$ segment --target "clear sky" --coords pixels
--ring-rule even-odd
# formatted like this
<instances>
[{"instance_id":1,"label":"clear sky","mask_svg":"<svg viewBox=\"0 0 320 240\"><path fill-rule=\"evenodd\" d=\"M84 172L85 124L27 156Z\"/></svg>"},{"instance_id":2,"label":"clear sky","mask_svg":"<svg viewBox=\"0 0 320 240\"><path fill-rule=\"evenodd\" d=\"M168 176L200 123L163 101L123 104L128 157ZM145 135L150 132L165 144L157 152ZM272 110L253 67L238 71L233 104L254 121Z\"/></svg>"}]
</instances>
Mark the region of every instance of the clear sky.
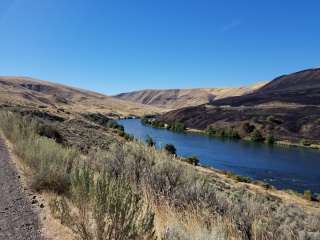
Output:
<instances>
[{"instance_id":1,"label":"clear sky","mask_svg":"<svg viewBox=\"0 0 320 240\"><path fill-rule=\"evenodd\" d=\"M93 90L108 94L148 88L178 88L236 86L251 84L257 81L268 80L280 75L320 65L320 19L319 15L320 1L314 0L164 0L0 0L0 75L23 75Z\"/></svg>"}]
</instances>

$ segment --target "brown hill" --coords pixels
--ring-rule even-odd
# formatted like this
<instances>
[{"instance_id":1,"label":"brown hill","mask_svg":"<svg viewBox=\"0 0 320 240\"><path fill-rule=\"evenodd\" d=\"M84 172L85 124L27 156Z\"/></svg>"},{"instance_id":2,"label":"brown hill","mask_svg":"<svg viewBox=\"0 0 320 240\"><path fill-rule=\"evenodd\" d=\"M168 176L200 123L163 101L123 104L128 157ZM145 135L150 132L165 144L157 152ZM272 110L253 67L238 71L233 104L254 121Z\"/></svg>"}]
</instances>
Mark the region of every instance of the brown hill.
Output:
<instances>
[{"instance_id":1,"label":"brown hill","mask_svg":"<svg viewBox=\"0 0 320 240\"><path fill-rule=\"evenodd\" d=\"M182 122L189 128L205 130L210 126L219 131L230 132L231 129L239 134L243 139L251 136L251 130L255 129L259 130L264 137L272 135L279 140L288 140L292 142L308 142L316 144L320 144L320 69L311 69L279 77L270 82L261 88L251 93L236 97L231 97L212 101L211 104L189 107L168 112L161 116L162 121L169 123L177 121Z\"/></svg>"},{"instance_id":2,"label":"brown hill","mask_svg":"<svg viewBox=\"0 0 320 240\"><path fill-rule=\"evenodd\" d=\"M158 107L170 109L174 109L183 108L183 107L200 105L218 99L226 97L235 96L239 96L253 91L259 88L265 84L265 82L260 83L245 87L233 88L209 88L187 89L178 89L156 90L147 90L137 91L126 93L122 93L115 96L116 98L137 103L150 105Z\"/></svg>"},{"instance_id":3,"label":"brown hill","mask_svg":"<svg viewBox=\"0 0 320 240\"><path fill-rule=\"evenodd\" d=\"M241 96L235 97L231 97L214 101L212 101L212 105L223 105L238 106L242 105L247 106L254 106L260 104L270 104L279 103L285 104L314 105L320 105L320 68L316 69L310 69L278 77L267 84L261 88L249 94Z\"/></svg>"},{"instance_id":4,"label":"brown hill","mask_svg":"<svg viewBox=\"0 0 320 240\"><path fill-rule=\"evenodd\" d=\"M30 106L51 109L62 109L66 111L77 112L99 112L108 114L127 115L131 114L134 115L141 115L161 112L161 109L149 106L125 101L93 92L79 89L45 81L24 77L0 77L0 104Z\"/></svg>"}]
</instances>

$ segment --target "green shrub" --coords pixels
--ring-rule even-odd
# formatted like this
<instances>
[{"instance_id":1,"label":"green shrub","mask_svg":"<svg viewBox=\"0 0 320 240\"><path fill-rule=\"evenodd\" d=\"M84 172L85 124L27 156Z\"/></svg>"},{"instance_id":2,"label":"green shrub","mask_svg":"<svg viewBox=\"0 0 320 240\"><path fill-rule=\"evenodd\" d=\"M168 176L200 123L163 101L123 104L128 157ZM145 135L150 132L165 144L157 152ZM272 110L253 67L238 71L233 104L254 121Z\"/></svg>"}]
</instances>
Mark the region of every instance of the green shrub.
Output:
<instances>
[{"instance_id":1,"label":"green shrub","mask_svg":"<svg viewBox=\"0 0 320 240\"><path fill-rule=\"evenodd\" d=\"M303 194L304 199L311 201L312 199L312 192L309 190L305 190Z\"/></svg>"},{"instance_id":2,"label":"green shrub","mask_svg":"<svg viewBox=\"0 0 320 240\"><path fill-rule=\"evenodd\" d=\"M146 117L144 117L141 119L141 123L144 125L146 125L150 123L150 119Z\"/></svg>"},{"instance_id":3,"label":"green shrub","mask_svg":"<svg viewBox=\"0 0 320 240\"><path fill-rule=\"evenodd\" d=\"M76 150L63 148L52 140L42 137L32 137L20 143L16 143L16 151L30 168L32 172L32 187L38 191L43 190L49 190L54 191L60 193L67 192L70 184L69 174L72 168L73 163L77 159L79 155Z\"/></svg>"},{"instance_id":4,"label":"green shrub","mask_svg":"<svg viewBox=\"0 0 320 240\"><path fill-rule=\"evenodd\" d=\"M249 177L243 176L238 175L232 172L227 172L226 175L231 178L239 182L251 183L252 181Z\"/></svg>"},{"instance_id":5,"label":"green shrub","mask_svg":"<svg viewBox=\"0 0 320 240\"><path fill-rule=\"evenodd\" d=\"M53 140L46 137L42 137L37 134L39 125L37 122L31 121L16 114L10 113L1 113L1 120L0 125L4 133L7 137L14 145L14 150L15 152L29 168L32 174L31 183L32 187L37 191L44 190L49 190L61 193L67 192L70 185L70 180L69 176L74 162L78 159L79 155L78 151L70 148L64 148Z\"/></svg>"},{"instance_id":6,"label":"green shrub","mask_svg":"<svg viewBox=\"0 0 320 240\"><path fill-rule=\"evenodd\" d=\"M110 179L105 176L101 176L97 179L94 204L94 218L97 224L100 225L100 231L97 239L116 239L120 240L133 239L142 239L145 237L152 239L154 235L153 225L154 219L154 215L149 207L144 208L143 202L139 196L134 193L130 185L125 181L121 179Z\"/></svg>"},{"instance_id":7,"label":"green shrub","mask_svg":"<svg viewBox=\"0 0 320 240\"><path fill-rule=\"evenodd\" d=\"M301 139L300 143L304 146L310 146L311 144L308 140L304 139Z\"/></svg>"},{"instance_id":8,"label":"green shrub","mask_svg":"<svg viewBox=\"0 0 320 240\"><path fill-rule=\"evenodd\" d=\"M258 142L264 141L264 137L262 135L259 130L255 129L251 134L251 141Z\"/></svg>"},{"instance_id":9,"label":"green shrub","mask_svg":"<svg viewBox=\"0 0 320 240\"><path fill-rule=\"evenodd\" d=\"M154 116L151 117L147 116L146 118L146 116L141 119L141 123L144 125L151 125L152 127L159 128L163 128L166 126L166 123L159 119L158 119ZM184 124L180 122L176 121L176 122L169 124L167 124L169 126L166 128L172 131L179 132L184 132L186 128Z\"/></svg>"},{"instance_id":10,"label":"green shrub","mask_svg":"<svg viewBox=\"0 0 320 240\"><path fill-rule=\"evenodd\" d=\"M120 137L125 137L125 132L121 131L119 131L118 134Z\"/></svg>"},{"instance_id":11,"label":"green shrub","mask_svg":"<svg viewBox=\"0 0 320 240\"><path fill-rule=\"evenodd\" d=\"M188 162L190 164L197 166L199 163L199 159L195 156L192 156L188 157L185 159L187 163Z\"/></svg>"},{"instance_id":12,"label":"green shrub","mask_svg":"<svg viewBox=\"0 0 320 240\"><path fill-rule=\"evenodd\" d=\"M53 139L58 143L63 143L63 139L61 135L57 129L57 127L51 124L42 124L38 126L38 131L37 131L40 136L42 136Z\"/></svg>"},{"instance_id":13,"label":"green shrub","mask_svg":"<svg viewBox=\"0 0 320 240\"><path fill-rule=\"evenodd\" d=\"M216 136L217 130L211 126L208 128L207 127L206 133L210 136Z\"/></svg>"},{"instance_id":14,"label":"green shrub","mask_svg":"<svg viewBox=\"0 0 320 240\"><path fill-rule=\"evenodd\" d=\"M106 123L106 127L108 128L117 129L122 132L124 132L124 130L125 130L123 126L115 121L116 120L111 120L111 119Z\"/></svg>"},{"instance_id":15,"label":"green shrub","mask_svg":"<svg viewBox=\"0 0 320 240\"><path fill-rule=\"evenodd\" d=\"M207 132L208 136L215 137L220 137L232 139L239 139L241 138L238 132L233 128L229 128L223 129L225 128L217 129L216 129L211 126L208 129L207 127L206 134Z\"/></svg>"},{"instance_id":16,"label":"green shrub","mask_svg":"<svg viewBox=\"0 0 320 240\"><path fill-rule=\"evenodd\" d=\"M240 135L239 134L234 128L231 128L227 130L225 134L225 137L232 139L240 139Z\"/></svg>"},{"instance_id":17,"label":"green shrub","mask_svg":"<svg viewBox=\"0 0 320 240\"><path fill-rule=\"evenodd\" d=\"M151 147L155 146L155 142L151 137L150 135L147 135L146 140L146 144Z\"/></svg>"},{"instance_id":18,"label":"green shrub","mask_svg":"<svg viewBox=\"0 0 320 240\"><path fill-rule=\"evenodd\" d=\"M169 129L176 132L184 132L186 128L184 124L180 122L177 121L175 122L174 123L170 125Z\"/></svg>"},{"instance_id":19,"label":"green shrub","mask_svg":"<svg viewBox=\"0 0 320 240\"><path fill-rule=\"evenodd\" d=\"M268 135L266 139L267 144L270 144L271 145L275 143L275 137L274 139L273 135Z\"/></svg>"},{"instance_id":20,"label":"green shrub","mask_svg":"<svg viewBox=\"0 0 320 240\"><path fill-rule=\"evenodd\" d=\"M151 122L151 126L154 127L159 128L163 128L164 127L164 123L158 120L155 120Z\"/></svg>"},{"instance_id":21,"label":"green shrub","mask_svg":"<svg viewBox=\"0 0 320 240\"><path fill-rule=\"evenodd\" d=\"M155 239L154 224L154 215L150 207L139 195L135 193L126 179L119 179L110 177L104 171L94 178L93 173L88 167L81 167L74 171L72 179L72 189L70 199L71 203L62 199L58 200L54 200L51 204L51 211L55 213L54 216L69 219L68 223L61 221L71 228L80 239L87 240L95 239L99 240L110 239L118 240L135 239ZM75 210L70 212L71 207L70 203ZM93 225L90 219L93 219L94 223Z\"/></svg>"},{"instance_id":22,"label":"green shrub","mask_svg":"<svg viewBox=\"0 0 320 240\"><path fill-rule=\"evenodd\" d=\"M165 127L165 123L162 121L156 118L156 116L151 115L149 116L145 116L141 119L141 123L144 125L151 125L152 127L159 128L163 128ZM171 129L171 130L175 130L173 129L175 128ZM170 124L170 126L169 129L171 126ZM176 130L179 131L181 130Z\"/></svg>"},{"instance_id":23,"label":"green shrub","mask_svg":"<svg viewBox=\"0 0 320 240\"><path fill-rule=\"evenodd\" d=\"M164 146L164 150L168 153L174 155L176 155L176 149L174 145L172 144L167 144Z\"/></svg>"},{"instance_id":24,"label":"green shrub","mask_svg":"<svg viewBox=\"0 0 320 240\"><path fill-rule=\"evenodd\" d=\"M320 202L320 193L316 193L315 196L316 201Z\"/></svg>"},{"instance_id":25,"label":"green shrub","mask_svg":"<svg viewBox=\"0 0 320 240\"><path fill-rule=\"evenodd\" d=\"M266 120L270 123L281 124L282 122L282 120L278 119L273 116L268 116Z\"/></svg>"},{"instance_id":26,"label":"green shrub","mask_svg":"<svg viewBox=\"0 0 320 240\"><path fill-rule=\"evenodd\" d=\"M132 134L124 133L124 136L122 136L126 139L125 140L129 141L133 141L134 140L134 136Z\"/></svg>"},{"instance_id":27,"label":"green shrub","mask_svg":"<svg viewBox=\"0 0 320 240\"><path fill-rule=\"evenodd\" d=\"M251 123L246 122L244 124L243 122L242 129L247 133L252 133L254 131L255 127L256 126L249 124Z\"/></svg>"}]
</instances>

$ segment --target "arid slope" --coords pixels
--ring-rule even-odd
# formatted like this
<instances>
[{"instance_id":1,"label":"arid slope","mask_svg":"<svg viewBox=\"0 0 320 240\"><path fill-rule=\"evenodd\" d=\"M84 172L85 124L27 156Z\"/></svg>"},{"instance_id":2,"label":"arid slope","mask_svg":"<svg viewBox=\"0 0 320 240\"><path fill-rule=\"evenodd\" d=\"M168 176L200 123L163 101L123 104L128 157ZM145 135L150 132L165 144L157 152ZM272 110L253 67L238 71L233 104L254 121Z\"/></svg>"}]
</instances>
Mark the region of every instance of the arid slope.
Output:
<instances>
[{"instance_id":1,"label":"arid slope","mask_svg":"<svg viewBox=\"0 0 320 240\"><path fill-rule=\"evenodd\" d=\"M142 115L152 113L157 113L162 111L161 109L154 107L125 101L93 92L66 86L45 81L37 80L25 77L0 77L0 104L30 106L51 109L64 109L65 111L78 112L99 112L108 114L127 115Z\"/></svg>"},{"instance_id":2,"label":"arid slope","mask_svg":"<svg viewBox=\"0 0 320 240\"><path fill-rule=\"evenodd\" d=\"M268 104L268 105L277 103L288 104L311 105L320 105L320 67L315 69L310 69L286 75L281 76L273 80L261 88L251 93L242 96L225 98L218 100L212 102L213 105L217 105L246 106L255 106L263 104L263 105Z\"/></svg>"},{"instance_id":3,"label":"arid slope","mask_svg":"<svg viewBox=\"0 0 320 240\"><path fill-rule=\"evenodd\" d=\"M184 107L200 105L218 99L233 96L240 96L244 94L249 93L263 86L267 82L263 82L256 84L245 87L233 88L207 88L185 89L178 89L156 90L157 89L149 90L145 90L137 91L126 93L122 93L115 96L116 98L137 103L150 105L162 108L173 109L183 108Z\"/></svg>"},{"instance_id":4,"label":"arid slope","mask_svg":"<svg viewBox=\"0 0 320 240\"><path fill-rule=\"evenodd\" d=\"M210 126L216 129L223 129L227 131L232 129L238 132L240 136L244 138L249 137L253 129L258 129L264 137L272 135L278 140L285 140L298 143L300 142L318 144L320 143L320 69L311 69L279 77L270 82L261 88L251 93L242 96L225 98L213 101L209 104L170 111L162 116L162 121L169 122L179 121L185 123L186 127L204 130Z\"/></svg>"}]
</instances>

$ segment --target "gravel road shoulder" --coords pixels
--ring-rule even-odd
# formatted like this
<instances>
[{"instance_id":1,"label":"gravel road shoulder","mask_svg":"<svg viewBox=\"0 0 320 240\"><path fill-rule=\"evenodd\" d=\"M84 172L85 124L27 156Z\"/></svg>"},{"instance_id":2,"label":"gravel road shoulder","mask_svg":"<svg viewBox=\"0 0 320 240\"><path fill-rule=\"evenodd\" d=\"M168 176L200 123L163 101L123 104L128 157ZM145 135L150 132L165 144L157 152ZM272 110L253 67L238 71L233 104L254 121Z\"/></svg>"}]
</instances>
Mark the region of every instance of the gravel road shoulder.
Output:
<instances>
[{"instance_id":1,"label":"gravel road shoulder","mask_svg":"<svg viewBox=\"0 0 320 240\"><path fill-rule=\"evenodd\" d=\"M39 218L34 205L36 201L32 196L27 196L19 180L20 177L10 158L9 152L4 140L0 136L0 240L36 240L41 239Z\"/></svg>"}]
</instances>

